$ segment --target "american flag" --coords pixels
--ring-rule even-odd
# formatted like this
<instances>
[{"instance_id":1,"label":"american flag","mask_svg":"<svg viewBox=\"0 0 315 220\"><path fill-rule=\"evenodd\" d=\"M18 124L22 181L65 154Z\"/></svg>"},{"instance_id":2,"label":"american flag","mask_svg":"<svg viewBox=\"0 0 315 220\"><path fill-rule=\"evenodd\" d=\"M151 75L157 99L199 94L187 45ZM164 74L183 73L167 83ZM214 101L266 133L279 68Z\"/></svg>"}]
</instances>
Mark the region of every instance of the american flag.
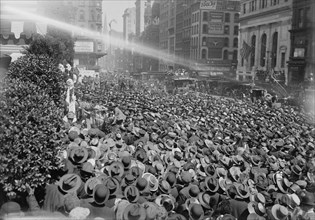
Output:
<instances>
[{"instance_id":1,"label":"american flag","mask_svg":"<svg viewBox=\"0 0 315 220\"><path fill-rule=\"evenodd\" d=\"M240 53L241 57L247 60L252 51L252 47L248 45L245 41L243 41L243 45L240 51Z\"/></svg>"}]
</instances>

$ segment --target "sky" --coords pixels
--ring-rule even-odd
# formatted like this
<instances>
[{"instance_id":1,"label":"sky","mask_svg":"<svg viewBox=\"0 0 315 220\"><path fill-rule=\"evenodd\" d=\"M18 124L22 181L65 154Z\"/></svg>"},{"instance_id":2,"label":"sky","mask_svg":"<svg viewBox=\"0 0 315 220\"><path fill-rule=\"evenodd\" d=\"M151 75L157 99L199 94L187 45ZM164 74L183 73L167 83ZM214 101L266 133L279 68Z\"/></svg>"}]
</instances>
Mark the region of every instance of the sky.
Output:
<instances>
[{"instance_id":1,"label":"sky","mask_svg":"<svg viewBox=\"0 0 315 220\"><path fill-rule=\"evenodd\" d=\"M122 16L126 8L136 7L135 6L135 0L103 0L103 9L104 9L103 13L106 13L107 18L107 22L108 24L111 20L115 19L117 23L113 22L112 23L112 29L122 32L123 30L123 20Z\"/></svg>"}]
</instances>

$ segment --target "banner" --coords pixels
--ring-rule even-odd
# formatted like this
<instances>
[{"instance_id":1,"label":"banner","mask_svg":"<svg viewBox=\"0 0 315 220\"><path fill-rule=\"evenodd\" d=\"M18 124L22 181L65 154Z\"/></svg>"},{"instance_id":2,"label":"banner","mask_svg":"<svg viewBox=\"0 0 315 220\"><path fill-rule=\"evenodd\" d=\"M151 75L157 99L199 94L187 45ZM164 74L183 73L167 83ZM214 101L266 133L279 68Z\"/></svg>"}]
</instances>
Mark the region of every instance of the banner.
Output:
<instances>
[{"instance_id":1,"label":"banner","mask_svg":"<svg viewBox=\"0 0 315 220\"><path fill-rule=\"evenodd\" d=\"M223 24L213 23L209 23L209 34L222 34L224 33Z\"/></svg>"},{"instance_id":2,"label":"banner","mask_svg":"<svg viewBox=\"0 0 315 220\"><path fill-rule=\"evenodd\" d=\"M77 52L94 52L94 42L88 41L77 41L75 42L74 51Z\"/></svg>"},{"instance_id":3,"label":"banner","mask_svg":"<svg viewBox=\"0 0 315 220\"><path fill-rule=\"evenodd\" d=\"M217 4L217 0L202 0L200 4L200 9L205 9L210 10L208 9L212 10L216 10Z\"/></svg>"},{"instance_id":4,"label":"banner","mask_svg":"<svg viewBox=\"0 0 315 220\"><path fill-rule=\"evenodd\" d=\"M15 36L16 39L20 38L20 35L23 31L24 26L24 22L22 21L23 22L19 21L12 21L11 24L11 32L13 32Z\"/></svg>"},{"instance_id":5,"label":"banner","mask_svg":"<svg viewBox=\"0 0 315 220\"><path fill-rule=\"evenodd\" d=\"M213 23L223 23L224 21L224 13L222 12L210 12L209 15L209 21Z\"/></svg>"}]
</instances>

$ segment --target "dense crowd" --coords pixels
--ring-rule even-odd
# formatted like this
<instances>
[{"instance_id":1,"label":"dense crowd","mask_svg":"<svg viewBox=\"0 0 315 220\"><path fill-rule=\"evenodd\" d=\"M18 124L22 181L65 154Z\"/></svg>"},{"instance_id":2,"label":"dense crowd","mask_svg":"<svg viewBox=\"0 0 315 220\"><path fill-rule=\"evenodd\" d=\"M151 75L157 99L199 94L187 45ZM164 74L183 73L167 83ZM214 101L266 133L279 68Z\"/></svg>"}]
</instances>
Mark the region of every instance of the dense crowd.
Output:
<instances>
[{"instance_id":1,"label":"dense crowd","mask_svg":"<svg viewBox=\"0 0 315 220\"><path fill-rule=\"evenodd\" d=\"M29 212L23 213L18 202L13 200L1 206L1 216L41 216L58 218L87 219L147 220L160 219L192 220L215 219L259 219L315 219L314 209L315 205L315 129L303 115L288 106L273 108L262 102L258 103L210 96L202 93L190 93L169 95L151 85L133 83L123 86L119 80L107 82L106 86L98 85L91 90L89 86L77 86L77 122L67 124L68 128L63 151L59 155L62 162L60 180L46 186L42 204L34 195L34 189L28 188Z\"/></svg>"}]
</instances>

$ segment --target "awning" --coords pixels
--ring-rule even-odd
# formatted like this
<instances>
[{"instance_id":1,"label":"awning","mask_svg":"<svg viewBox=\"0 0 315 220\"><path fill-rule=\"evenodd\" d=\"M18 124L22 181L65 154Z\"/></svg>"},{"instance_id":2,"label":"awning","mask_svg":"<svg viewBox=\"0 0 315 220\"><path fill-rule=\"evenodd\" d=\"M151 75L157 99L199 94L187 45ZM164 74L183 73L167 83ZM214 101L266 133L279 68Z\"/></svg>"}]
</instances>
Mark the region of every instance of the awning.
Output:
<instances>
[{"instance_id":1,"label":"awning","mask_svg":"<svg viewBox=\"0 0 315 220\"><path fill-rule=\"evenodd\" d=\"M28 45L4 45L0 44L0 51L1 55L10 55L14 53L20 53L25 50L24 47L28 47Z\"/></svg>"}]
</instances>

